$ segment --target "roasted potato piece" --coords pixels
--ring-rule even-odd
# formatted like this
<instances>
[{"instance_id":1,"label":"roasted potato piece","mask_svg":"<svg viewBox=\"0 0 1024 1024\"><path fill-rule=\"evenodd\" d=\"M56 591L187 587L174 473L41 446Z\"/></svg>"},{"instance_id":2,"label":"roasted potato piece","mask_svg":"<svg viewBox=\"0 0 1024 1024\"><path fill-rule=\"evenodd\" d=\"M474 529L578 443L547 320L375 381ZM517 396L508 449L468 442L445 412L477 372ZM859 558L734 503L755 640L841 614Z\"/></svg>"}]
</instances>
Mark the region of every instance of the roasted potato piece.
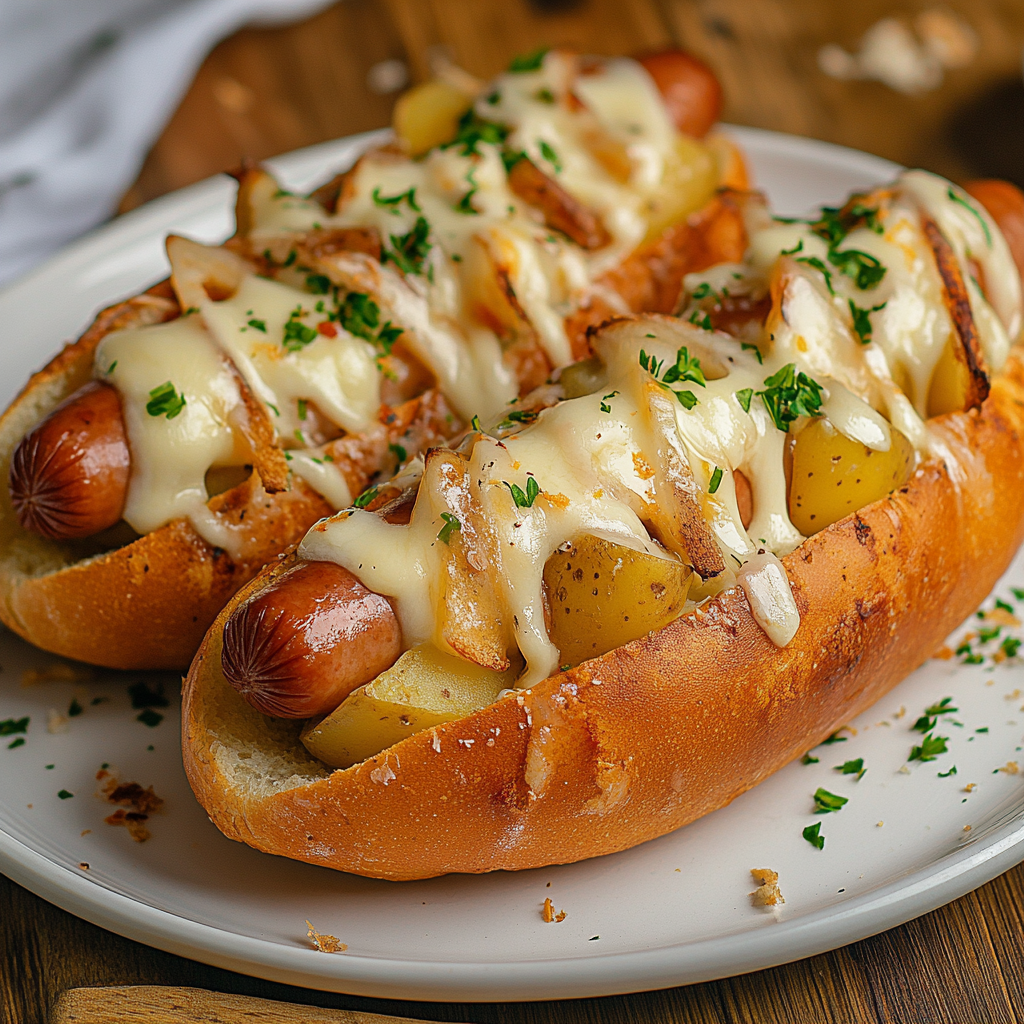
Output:
<instances>
[{"instance_id":1,"label":"roasted potato piece","mask_svg":"<svg viewBox=\"0 0 1024 1024\"><path fill-rule=\"evenodd\" d=\"M687 565L669 557L662 558L590 535L584 535L550 557L545 565L544 578L551 615L550 640L560 649L562 662L573 665L602 654L663 627L679 615L683 608L694 575Z\"/></svg>"},{"instance_id":2,"label":"roasted potato piece","mask_svg":"<svg viewBox=\"0 0 1024 1024\"><path fill-rule=\"evenodd\" d=\"M345 768L364 760L419 731L464 717L494 702L501 690L511 686L517 673L513 668L504 673L493 672L443 652L429 644L423 644L404 653L393 666L371 682L353 691L336 710L317 722L310 722L302 731L301 740L312 755L332 766Z\"/></svg>"},{"instance_id":3,"label":"roasted potato piece","mask_svg":"<svg viewBox=\"0 0 1024 1024\"><path fill-rule=\"evenodd\" d=\"M456 137L459 118L472 106L472 98L445 81L433 80L414 87L399 98L394 109L393 124L397 136L411 156L420 156L436 146L450 141Z\"/></svg>"},{"instance_id":4,"label":"roasted potato piece","mask_svg":"<svg viewBox=\"0 0 1024 1024\"><path fill-rule=\"evenodd\" d=\"M908 438L890 426L892 442L888 452L875 451L844 436L824 417L811 422L796 436L792 451L792 479L789 497L790 520L800 532L809 536L890 493L908 480L914 465L914 450Z\"/></svg>"},{"instance_id":5,"label":"roasted potato piece","mask_svg":"<svg viewBox=\"0 0 1024 1024\"><path fill-rule=\"evenodd\" d=\"M711 199L719 183L719 170L718 161L712 151L697 140L681 135L676 140L673 157L666 165L661 185L647 202L648 229L645 242L654 241L668 228L685 220L687 216L706 205Z\"/></svg>"},{"instance_id":6,"label":"roasted potato piece","mask_svg":"<svg viewBox=\"0 0 1024 1024\"><path fill-rule=\"evenodd\" d=\"M971 384L971 375L965 361L958 356L955 342L951 338L946 344L933 372L928 392L927 413L929 417L938 416L962 410L967 406L969 392Z\"/></svg>"}]
</instances>

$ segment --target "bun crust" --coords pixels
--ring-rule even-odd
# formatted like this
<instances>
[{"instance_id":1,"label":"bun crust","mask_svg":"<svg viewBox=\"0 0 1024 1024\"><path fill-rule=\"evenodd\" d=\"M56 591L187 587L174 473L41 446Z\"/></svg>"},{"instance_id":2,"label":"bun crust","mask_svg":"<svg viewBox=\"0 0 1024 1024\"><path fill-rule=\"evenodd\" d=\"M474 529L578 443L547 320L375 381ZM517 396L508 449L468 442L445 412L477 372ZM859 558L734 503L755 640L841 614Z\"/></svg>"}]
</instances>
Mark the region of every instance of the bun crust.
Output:
<instances>
[{"instance_id":1,"label":"bun crust","mask_svg":"<svg viewBox=\"0 0 1024 1024\"><path fill-rule=\"evenodd\" d=\"M419 733L359 765L334 771L310 757L297 739L301 723L265 718L245 704L220 675L222 625L236 604L292 563L294 555L265 571L226 607L201 646L184 688L183 745L186 771L197 797L224 834L261 850L362 875L399 880L462 872L524 869L612 853L665 834L726 804L846 723L932 655L951 630L974 611L1006 568L1024 535L1024 357L1015 349L980 411L951 414L929 423L947 452L922 464L905 487L815 535L783 560L801 613L801 626L789 647L777 649L755 623L742 590L732 589L660 631L500 701L462 720Z\"/></svg>"},{"instance_id":2,"label":"bun crust","mask_svg":"<svg viewBox=\"0 0 1024 1024\"><path fill-rule=\"evenodd\" d=\"M209 502L232 522L246 521L250 538L245 559L239 562L203 541L186 520L176 520L121 547L97 554L88 542L53 542L27 532L17 524L6 485L12 454L23 436L70 394L91 379L96 345L111 331L174 319L180 310L165 286L158 287L103 311L80 339L69 345L32 378L0 419L0 620L22 638L53 653L115 669L184 669L190 662L204 634L229 597L280 552L297 541L314 522L334 511L318 494L297 480L290 491L268 495L257 474Z\"/></svg>"}]
</instances>

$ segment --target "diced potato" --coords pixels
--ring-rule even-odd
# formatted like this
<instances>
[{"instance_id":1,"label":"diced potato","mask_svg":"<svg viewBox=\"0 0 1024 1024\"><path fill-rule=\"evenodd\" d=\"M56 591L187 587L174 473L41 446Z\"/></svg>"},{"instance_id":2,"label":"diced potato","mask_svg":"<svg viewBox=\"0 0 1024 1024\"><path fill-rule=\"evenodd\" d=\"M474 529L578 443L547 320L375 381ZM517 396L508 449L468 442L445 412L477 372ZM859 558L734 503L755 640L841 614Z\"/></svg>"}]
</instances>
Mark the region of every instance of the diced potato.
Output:
<instances>
[{"instance_id":1,"label":"diced potato","mask_svg":"<svg viewBox=\"0 0 1024 1024\"><path fill-rule=\"evenodd\" d=\"M455 138L459 119L472 105L472 97L444 81L433 80L414 87L399 98L394 109L393 124L395 132L411 156L420 156L436 146L450 141Z\"/></svg>"},{"instance_id":2,"label":"diced potato","mask_svg":"<svg viewBox=\"0 0 1024 1024\"><path fill-rule=\"evenodd\" d=\"M789 498L790 519L802 534L811 535L865 506L887 495L907 481L914 466L914 451L910 441L900 432L891 426L892 443L888 452L874 451L844 436L825 418L819 418L807 425L796 437L792 453L792 479Z\"/></svg>"},{"instance_id":3,"label":"diced potato","mask_svg":"<svg viewBox=\"0 0 1024 1024\"><path fill-rule=\"evenodd\" d=\"M567 550L560 550L549 558L543 573L551 614L550 640L560 649L562 663L574 665L599 655L665 626L680 614L684 606L693 574L687 565L670 557L662 558L597 537L585 535L576 539Z\"/></svg>"},{"instance_id":4,"label":"diced potato","mask_svg":"<svg viewBox=\"0 0 1024 1024\"><path fill-rule=\"evenodd\" d=\"M353 691L337 709L318 722L309 722L302 732L301 740L312 755L332 766L347 768L388 748L406 737L428 728L464 717L494 702L501 690L511 686L517 673L513 670L498 674L441 651L430 644L423 644L404 653L393 666L371 682Z\"/></svg>"},{"instance_id":5,"label":"diced potato","mask_svg":"<svg viewBox=\"0 0 1024 1024\"><path fill-rule=\"evenodd\" d=\"M961 411L966 407L970 380L970 373L962 357L958 358L955 343L952 338L946 344L933 372L928 394L927 413L929 417L942 415L956 411Z\"/></svg>"},{"instance_id":6,"label":"diced potato","mask_svg":"<svg viewBox=\"0 0 1024 1024\"><path fill-rule=\"evenodd\" d=\"M649 221L646 241L652 241L660 236L665 229L682 221L688 216L705 205L712 197L719 183L719 162L710 149L697 140L680 135L676 140L672 159L667 163L663 180L658 190L648 202L647 214Z\"/></svg>"}]
</instances>

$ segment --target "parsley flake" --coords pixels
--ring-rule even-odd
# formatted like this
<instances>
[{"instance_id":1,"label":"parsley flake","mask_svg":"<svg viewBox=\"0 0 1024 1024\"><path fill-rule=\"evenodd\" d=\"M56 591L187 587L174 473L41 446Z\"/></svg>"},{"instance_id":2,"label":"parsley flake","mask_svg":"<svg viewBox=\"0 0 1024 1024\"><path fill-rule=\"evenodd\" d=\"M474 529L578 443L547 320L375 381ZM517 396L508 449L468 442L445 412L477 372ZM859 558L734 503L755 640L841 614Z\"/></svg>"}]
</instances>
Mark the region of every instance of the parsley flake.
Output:
<instances>
[{"instance_id":1,"label":"parsley flake","mask_svg":"<svg viewBox=\"0 0 1024 1024\"><path fill-rule=\"evenodd\" d=\"M266 333L267 332L266 321L262 319L256 319L254 318L247 321L247 327Z\"/></svg>"},{"instance_id":2,"label":"parsley flake","mask_svg":"<svg viewBox=\"0 0 1024 1024\"><path fill-rule=\"evenodd\" d=\"M862 290L870 289L876 287L885 276L887 269L876 257L862 251L853 249L841 251L831 248L828 253L828 260L844 274L854 280L857 287Z\"/></svg>"},{"instance_id":3,"label":"parsley flake","mask_svg":"<svg viewBox=\"0 0 1024 1024\"><path fill-rule=\"evenodd\" d=\"M177 392L171 380L149 391L150 399L146 406L147 413L153 417L165 416L170 421L180 414L186 403L186 399L184 395Z\"/></svg>"},{"instance_id":4,"label":"parsley flake","mask_svg":"<svg viewBox=\"0 0 1024 1024\"><path fill-rule=\"evenodd\" d=\"M67 713L69 717L76 717L82 714L84 709L77 699L78 698L73 698L71 702Z\"/></svg>"},{"instance_id":5,"label":"parsley flake","mask_svg":"<svg viewBox=\"0 0 1024 1024\"><path fill-rule=\"evenodd\" d=\"M284 325L282 342L282 346L289 352L298 352L317 338L318 332L314 329L302 323L300 318L305 314L300 304L291 313L289 319Z\"/></svg>"},{"instance_id":6,"label":"parsley flake","mask_svg":"<svg viewBox=\"0 0 1024 1024\"><path fill-rule=\"evenodd\" d=\"M941 778L945 778L953 776L957 774L957 769L954 764L947 772L943 773L937 773L937 777Z\"/></svg>"},{"instance_id":7,"label":"parsley flake","mask_svg":"<svg viewBox=\"0 0 1024 1024\"><path fill-rule=\"evenodd\" d=\"M353 507L360 509L365 509L377 496L379 488L376 484L361 493L353 502Z\"/></svg>"},{"instance_id":8,"label":"parsley flake","mask_svg":"<svg viewBox=\"0 0 1024 1024\"><path fill-rule=\"evenodd\" d=\"M719 488L723 477L723 471L720 467L716 467L710 478L708 489L708 494L715 494Z\"/></svg>"},{"instance_id":9,"label":"parsley flake","mask_svg":"<svg viewBox=\"0 0 1024 1024\"><path fill-rule=\"evenodd\" d=\"M58 797L62 800L73 798L74 794L66 789L62 789L58 791Z\"/></svg>"},{"instance_id":10,"label":"parsley flake","mask_svg":"<svg viewBox=\"0 0 1024 1024\"><path fill-rule=\"evenodd\" d=\"M553 168L557 175L561 173L563 169L561 162L555 151L549 143L545 140L541 139L539 142L539 148L542 156Z\"/></svg>"},{"instance_id":11,"label":"parsley flake","mask_svg":"<svg viewBox=\"0 0 1024 1024\"><path fill-rule=\"evenodd\" d=\"M759 364L763 364L763 358L760 350L757 345L749 343L741 342L741 349L744 351L752 351Z\"/></svg>"},{"instance_id":12,"label":"parsley flake","mask_svg":"<svg viewBox=\"0 0 1024 1024\"><path fill-rule=\"evenodd\" d=\"M859 758L854 760L849 760L840 765L834 766L834 770L839 771L844 775L855 774L858 781L863 777L867 770L864 766L863 758Z\"/></svg>"},{"instance_id":13,"label":"parsley flake","mask_svg":"<svg viewBox=\"0 0 1024 1024\"><path fill-rule=\"evenodd\" d=\"M503 481L504 485L508 488L512 496L516 506L522 508L528 508L532 506L540 493L540 488L535 478L531 476L527 480L526 488L525 492L516 484Z\"/></svg>"},{"instance_id":14,"label":"parsley flake","mask_svg":"<svg viewBox=\"0 0 1024 1024\"><path fill-rule=\"evenodd\" d=\"M830 294L835 294L832 282L832 274L821 259L817 257L797 257L796 262L803 263L808 265L817 270L823 275L827 287Z\"/></svg>"},{"instance_id":15,"label":"parsley flake","mask_svg":"<svg viewBox=\"0 0 1024 1024\"><path fill-rule=\"evenodd\" d=\"M829 792L823 788L819 787L813 795L816 813L830 813L839 811L848 802L848 798Z\"/></svg>"},{"instance_id":16,"label":"parsley flake","mask_svg":"<svg viewBox=\"0 0 1024 1024\"><path fill-rule=\"evenodd\" d=\"M436 538L448 546L450 542L452 534L461 530L461 522L455 515L443 511L440 515L444 523Z\"/></svg>"},{"instance_id":17,"label":"parsley flake","mask_svg":"<svg viewBox=\"0 0 1024 1024\"><path fill-rule=\"evenodd\" d=\"M403 274L422 274L423 264L433 244L428 240L430 225L421 214L417 219L412 229L404 235L390 235L391 249L385 249L382 254L382 263L393 262Z\"/></svg>"},{"instance_id":18,"label":"parsley flake","mask_svg":"<svg viewBox=\"0 0 1024 1024\"><path fill-rule=\"evenodd\" d=\"M152 688L142 679L126 688L134 710L156 707L169 707L170 700L165 696L163 683L159 682Z\"/></svg>"},{"instance_id":19,"label":"parsley flake","mask_svg":"<svg viewBox=\"0 0 1024 1024\"><path fill-rule=\"evenodd\" d=\"M9 736L21 733L26 733L30 722L30 717L27 716L19 719L10 718L0 722L0 736Z\"/></svg>"},{"instance_id":20,"label":"parsley flake","mask_svg":"<svg viewBox=\"0 0 1024 1024\"><path fill-rule=\"evenodd\" d=\"M538 70L541 68L544 58L549 51L549 47L541 47L529 53L515 57L510 63L508 69L509 73L524 73Z\"/></svg>"},{"instance_id":21,"label":"parsley flake","mask_svg":"<svg viewBox=\"0 0 1024 1024\"><path fill-rule=\"evenodd\" d=\"M822 401L822 386L802 372L797 372L795 363L789 363L776 373L765 379L765 390L756 392L762 399L777 429L785 432L795 420L802 416L815 416L820 413Z\"/></svg>"},{"instance_id":22,"label":"parsley flake","mask_svg":"<svg viewBox=\"0 0 1024 1024\"><path fill-rule=\"evenodd\" d=\"M987 223L984 218L976 208L967 200L956 193L951 186L947 191L948 198L952 201L964 207L977 218L983 229L988 247L992 247L992 237Z\"/></svg>"},{"instance_id":23,"label":"parsley flake","mask_svg":"<svg viewBox=\"0 0 1024 1024\"><path fill-rule=\"evenodd\" d=\"M388 447L390 452L394 455L399 464L404 463L407 458L407 451L403 446L393 443L389 443Z\"/></svg>"},{"instance_id":24,"label":"parsley flake","mask_svg":"<svg viewBox=\"0 0 1024 1024\"><path fill-rule=\"evenodd\" d=\"M812 757L810 753L807 753L801 758L800 763L803 765L808 765L812 764L819 763L820 759L816 757Z\"/></svg>"},{"instance_id":25,"label":"parsley flake","mask_svg":"<svg viewBox=\"0 0 1024 1024\"><path fill-rule=\"evenodd\" d=\"M611 407L609 403L612 398L620 394L619 390L615 390L603 396L600 405L600 410L604 413L611 413Z\"/></svg>"},{"instance_id":26,"label":"parsley flake","mask_svg":"<svg viewBox=\"0 0 1024 1024\"><path fill-rule=\"evenodd\" d=\"M7 749L16 749L26 744L26 740L22 737L18 736L7 745Z\"/></svg>"},{"instance_id":27,"label":"parsley flake","mask_svg":"<svg viewBox=\"0 0 1024 1024\"><path fill-rule=\"evenodd\" d=\"M868 344L872 339L872 326L869 314L885 309L887 302L865 309L857 306L852 300L848 300L852 321L853 329L861 344Z\"/></svg>"},{"instance_id":28,"label":"parsley flake","mask_svg":"<svg viewBox=\"0 0 1024 1024\"><path fill-rule=\"evenodd\" d=\"M802 837L818 850L822 850L825 844L825 837L820 836L821 822L818 822L805 827L802 831Z\"/></svg>"},{"instance_id":29,"label":"parsley flake","mask_svg":"<svg viewBox=\"0 0 1024 1024\"><path fill-rule=\"evenodd\" d=\"M509 127L481 118L472 107L459 119L456 136L452 141L444 144L441 148L461 147L461 155L468 156L478 153L477 145L486 143L498 146L503 144L511 131Z\"/></svg>"},{"instance_id":30,"label":"parsley flake","mask_svg":"<svg viewBox=\"0 0 1024 1024\"><path fill-rule=\"evenodd\" d=\"M137 716L136 720L150 728L154 728L160 724L164 718L162 714L150 708L146 708Z\"/></svg>"},{"instance_id":31,"label":"parsley flake","mask_svg":"<svg viewBox=\"0 0 1024 1024\"><path fill-rule=\"evenodd\" d=\"M746 388L733 393L738 403L745 412L749 414L752 398L754 393L752 388Z\"/></svg>"},{"instance_id":32,"label":"parsley flake","mask_svg":"<svg viewBox=\"0 0 1024 1024\"><path fill-rule=\"evenodd\" d=\"M372 195L373 202L377 205L383 207L390 207L392 212L397 214L399 206L403 200L407 202L409 207L418 214L421 210L415 198L416 187L411 187L404 192L391 196L381 196L379 187L374 189Z\"/></svg>"},{"instance_id":33,"label":"parsley flake","mask_svg":"<svg viewBox=\"0 0 1024 1024\"><path fill-rule=\"evenodd\" d=\"M947 737L929 735L924 737L920 746L913 746L907 763L917 760L923 762L934 761L938 755L947 752Z\"/></svg>"}]
</instances>

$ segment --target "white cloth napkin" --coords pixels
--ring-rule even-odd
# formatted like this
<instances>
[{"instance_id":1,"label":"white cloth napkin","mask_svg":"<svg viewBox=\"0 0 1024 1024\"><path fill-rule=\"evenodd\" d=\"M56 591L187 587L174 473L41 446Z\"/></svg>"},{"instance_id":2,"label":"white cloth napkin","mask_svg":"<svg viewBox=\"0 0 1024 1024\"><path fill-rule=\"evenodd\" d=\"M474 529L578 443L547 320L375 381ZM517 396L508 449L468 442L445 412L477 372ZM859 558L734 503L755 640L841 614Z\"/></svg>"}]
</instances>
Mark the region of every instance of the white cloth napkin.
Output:
<instances>
[{"instance_id":1,"label":"white cloth napkin","mask_svg":"<svg viewBox=\"0 0 1024 1024\"><path fill-rule=\"evenodd\" d=\"M73 238L109 217L137 173L145 156L188 87L204 56L216 42L249 22L274 23L307 17L332 0L0 0L0 283L16 277Z\"/></svg>"}]
</instances>

